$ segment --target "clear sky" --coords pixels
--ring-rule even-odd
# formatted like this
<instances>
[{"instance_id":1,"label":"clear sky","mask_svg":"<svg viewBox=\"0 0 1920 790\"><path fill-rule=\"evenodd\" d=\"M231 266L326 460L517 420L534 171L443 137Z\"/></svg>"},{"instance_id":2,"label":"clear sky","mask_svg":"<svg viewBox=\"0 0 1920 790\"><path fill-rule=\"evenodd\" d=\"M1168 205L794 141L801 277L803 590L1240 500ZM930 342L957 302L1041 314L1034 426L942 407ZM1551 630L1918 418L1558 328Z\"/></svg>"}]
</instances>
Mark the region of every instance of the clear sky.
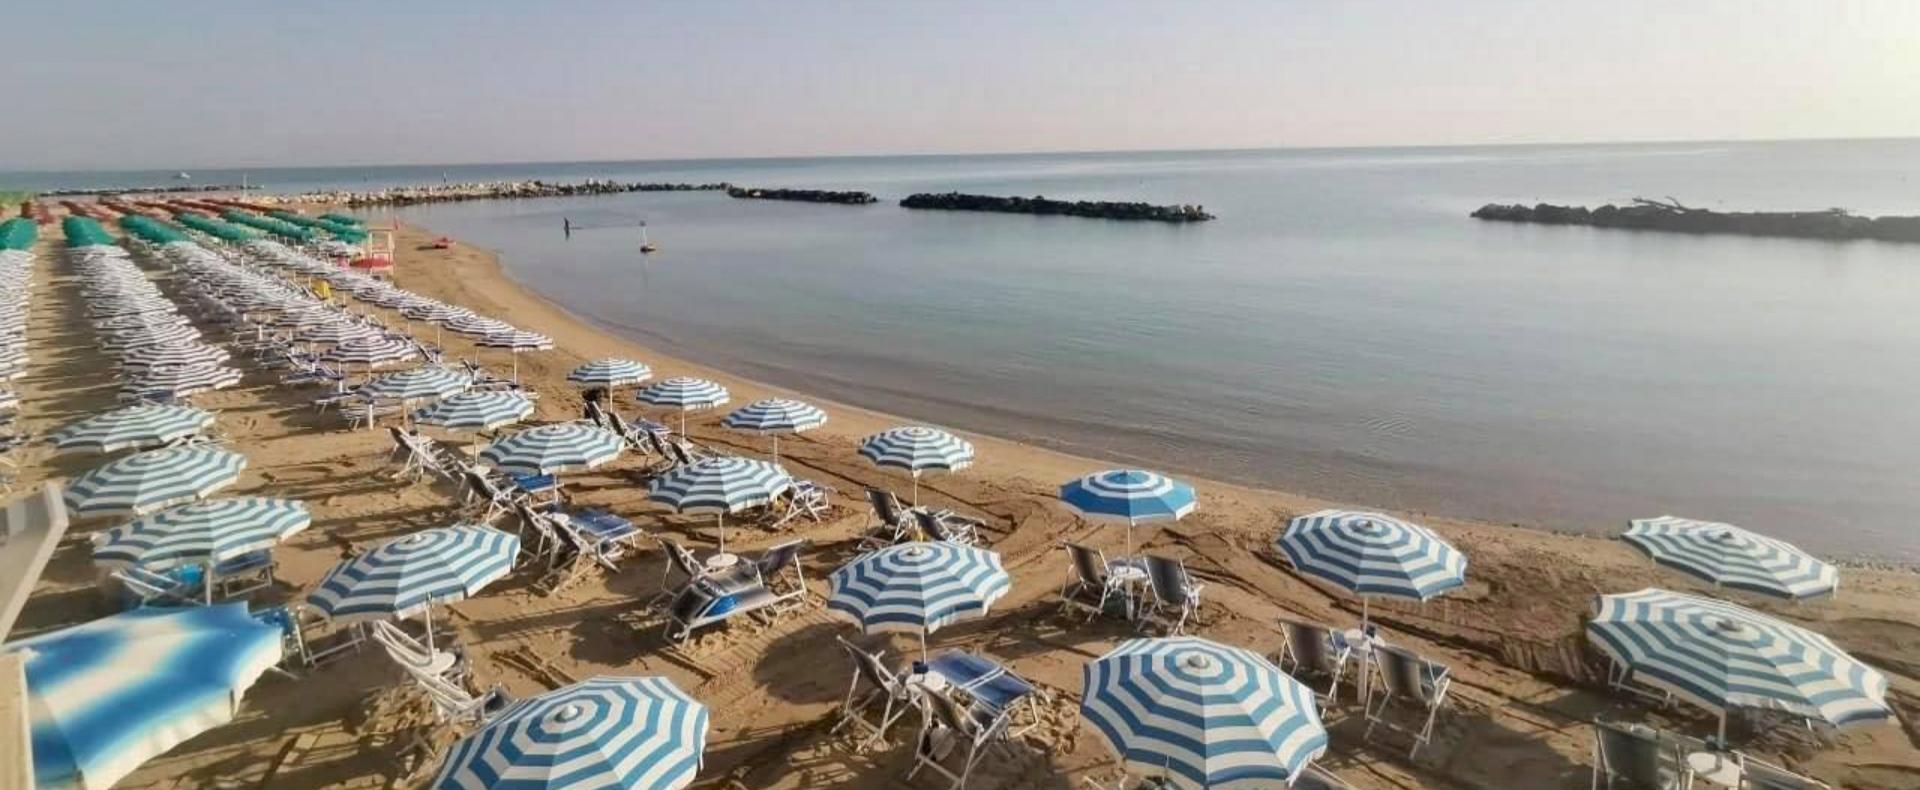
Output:
<instances>
[{"instance_id":1,"label":"clear sky","mask_svg":"<svg viewBox=\"0 0 1920 790\"><path fill-rule=\"evenodd\" d=\"M0 20L0 167L30 169L478 162L798 155L1889 136L1920 136L1920 2L1824 0L1322 0L771 2L439 2L91 2L13 2Z\"/></svg>"}]
</instances>

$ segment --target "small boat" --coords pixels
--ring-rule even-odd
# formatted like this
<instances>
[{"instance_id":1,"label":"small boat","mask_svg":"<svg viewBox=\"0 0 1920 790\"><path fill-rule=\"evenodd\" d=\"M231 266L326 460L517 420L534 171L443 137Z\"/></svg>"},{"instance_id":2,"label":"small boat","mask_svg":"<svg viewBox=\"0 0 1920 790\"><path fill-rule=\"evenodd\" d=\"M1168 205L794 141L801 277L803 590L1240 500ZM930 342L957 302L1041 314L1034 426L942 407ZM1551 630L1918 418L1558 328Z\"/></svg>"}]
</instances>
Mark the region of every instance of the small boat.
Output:
<instances>
[{"instance_id":1,"label":"small boat","mask_svg":"<svg viewBox=\"0 0 1920 790\"><path fill-rule=\"evenodd\" d=\"M450 237L442 236L436 238L429 246L430 249L439 250L446 250L451 248L452 244Z\"/></svg>"},{"instance_id":2,"label":"small boat","mask_svg":"<svg viewBox=\"0 0 1920 790\"><path fill-rule=\"evenodd\" d=\"M646 224L643 220L640 224L641 236L641 243L638 251L645 253L651 253L657 250L657 247L648 240Z\"/></svg>"},{"instance_id":3,"label":"small boat","mask_svg":"<svg viewBox=\"0 0 1920 790\"><path fill-rule=\"evenodd\" d=\"M176 173L173 177L176 180L191 180L191 175L184 171Z\"/></svg>"}]
</instances>

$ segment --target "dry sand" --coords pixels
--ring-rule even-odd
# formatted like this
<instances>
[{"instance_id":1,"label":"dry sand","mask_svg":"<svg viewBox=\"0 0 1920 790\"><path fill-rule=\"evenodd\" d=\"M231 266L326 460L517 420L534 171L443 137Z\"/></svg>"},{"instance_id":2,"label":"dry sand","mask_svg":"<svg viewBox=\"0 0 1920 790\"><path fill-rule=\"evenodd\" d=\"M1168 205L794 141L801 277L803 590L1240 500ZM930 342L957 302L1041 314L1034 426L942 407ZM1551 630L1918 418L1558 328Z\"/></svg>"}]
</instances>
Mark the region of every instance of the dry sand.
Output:
<instances>
[{"instance_id":1,"label":"dry sand","mask_svg":"<svg viewBox=\"0 0 1920 790\"><path fill-rule=\"evenodd\" d=\"M1359 788L1584 788L1588 782L1593 716L1646 720L1706 735L1713 725L1706 714L1617 703L1592 681L1597 665L1578 634L1592 595L1650 587L1699 588L1616 541L1408 514L1442 532L1471 557L1469 588L1424 606L1376 603L1372 613L1387 638L1450 664L1457 682L1433 744L1415 761L1392 733L1362 742L1364 722L1351 698L1326 712L1333 743L1322 764ZM912 717L889 748L858 754L826 733L852 667L833 638L854 634L817 603L771 627L735 626L698 638L686 657L666 653L658 626L633 627L661 580L662 556L652 544L639 559L549 598L531 591L532 573L520 573L448 609L480 682L529 696L571 679L605 673L665 675L710 706L713 720L699 787L906 787ZM1014 590L987 618L939 631L934 647L984 650L1048 690L1050 719L1023 746L987 762L970 786L982 788L1078 787L1085 776L1110 777L1114 759L1076 714L1082 664L1132 634L1124 624L1057 617L1055 600L1067 568L1061 540L1082 541L1118 553L1122 530L1081 522L1054 501L1057 484L1107 464L970 434L979 451L973 469L923 480L921 499L987 519L990 542L1014 577ZM252 462L241 484L229 491L299 498L313 506L316 523L279 551L281 588L255 599L270 602L302 594L346 551L452 520L454 493L445 486L387 479L389 443L383 431L350 431L304 404L310 393L277 386L274 375L252 367L243 386L195 399L220 413L219 428ZM242 718L187 742L125 780L123 787L360 787L396 785L404 715L391 712L398 673L377 650L367 650L295 680L267 676L248 694ZM1823 632L1891 676L1898 721L1849 729L1824 745L1804 735L1733 731L1737 742L1847 788L1920 788L1920 576L1897 570L1848 569L1840 599L1794 605L1742 600ZM1295 575L1270 545L1288 517L1330 504L1305 497L1196 480L1202 498L1197 514L1173 526L1138 531L1148 550L1182 557L1207 586L1197 634L1266 652L1278 645L1277 615L1351 626L1359 619L1358 601ZM584 359L620 355L646 361L662 376L693 374L723 381L740 405L776 390L637 346L576 319L506 279L491 253L464 245L428 252L429 230L409 228L400 233L400 285L554 336L558 350L521 356L521 375L543 394L537 420L569 420L582 404L563 376ZM838 488L835 520L782 530L733 527L728 544L749 549L799 535L815 541L805 563L817 594L825 594L824 573L854 555L852 538L868 521L861 485L907 488L905 478L869 467L853 450L857 437L903 421L844 405L817 401L833 415L827 428L781 443L782 459L795 473ZM114 404L109 357L92 345L73 282L52 265L58 248L48 239L30 327L35 366L21 382L24 428L39 433ZM648 530L712 549L711 520L674 516L646 502L636 463L566 477L575 502L611 507ZM77 526L46 574L21 626L35 630L108 613L95 587L84 535L107 524ZM98 458L24 451L22 485L78 474ZM764 455L765 440L719 429L719 412L703 412L689 423L698 440L726 451ZM899 656L911 641L859 638ZM503 353L478 349L478 358L504 372ZM450 352L473 358L476 350L449 336ZM620 411L638 411L629 391L620 393Z\"/></svg>"}]
</instances>

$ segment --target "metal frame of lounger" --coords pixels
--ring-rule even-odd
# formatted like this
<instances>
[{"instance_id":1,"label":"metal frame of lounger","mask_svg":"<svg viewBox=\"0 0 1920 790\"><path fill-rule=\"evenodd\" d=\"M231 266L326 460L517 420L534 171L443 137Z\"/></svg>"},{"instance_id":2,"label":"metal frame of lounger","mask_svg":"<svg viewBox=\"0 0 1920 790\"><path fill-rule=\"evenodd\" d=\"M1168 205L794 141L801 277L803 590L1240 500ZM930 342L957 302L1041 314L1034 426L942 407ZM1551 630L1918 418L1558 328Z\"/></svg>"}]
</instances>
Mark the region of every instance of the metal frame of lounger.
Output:
<instances>
[{"instance_id":1,"label":"metal frame of lounger","mask_svg":"<svg viewBox=\"0 0 1920 790\"><path fill-rule=\"evenodd\" d=\"M835 491L831 487L814 481L796 478L784 494L785 506L782 513L772 525L777 528L784 526L794 520L803 516L817 523L821 522L824 515L831 509L830 495Z\"/></svg>"},{"instance_id":2,"label":"metal frame of lounger","mask_svg":"<svg viewBox=\"0 0 1920 790\"><path fill-rule=\"evenodd\" d=\"M1107 561L1102 551L1076 543L1063 541L1062 548L1068 553L1067 580L1060 591L1062 613L1077 606L1089 611L1087 623L1104 613L1107 605L1117 594L1124 597L1125 593L1107 571ZM1097 602L1090 604L1080 598L1097 593Z\"/></svg>"},{"instance_id":3,"label":"metal frame of lounger","mask_svg":"<svg viewBox=\"0 0 1920 790\"><path fill-rule=\"evenodd\" d=\"M1450 673L1446 667L1402 648L1384 645L1374 645L1370 663L1375 673L1364 708L1368 724L1362 739L1369 739L1375 727L1381 725L1412 736L1415 742L1409 752L1409 759L1413 759L1421 748L1428 744L1439 712L1444 708L1451 682ZM1425 709L1424 723L1418 730L1400 726L1386 719L1386 710L1396 698L1410 700ZM1378 691L1379 701L1376 705L1371 696Z\"/></svg>"},{"instance_id":4,"label":"metal frame of lounger","mask_svg":"<svg viewBox=\"0 0 1920 790\"><path fill-rule=\"evenodd\" d=\"M1151 597L1145 610L1140 613L1138 627L1143 630L1156 619L1167 625L1169 637L1183 633L1185 625L1197 612L1205 584L1195 582L1180 559L1144 554L1143 559L1147 573ZM1166 613L1168 609L1177 609L1177 616L1168 623Z\"/></svg>"},{"instance_id":5,"label":"metal frame of lounger","mask_svg":"<svg viewBox=\"0 0 1920 790\"><path fill-rule=\"evenodd\" d=\"M870 652L863 650L840 636L835 634L835 640L840 643L854 663L855 668L839 713L840 719L829 732L835 734L852 723L868 734L854 746L857 753L871 745L885 740L886 731L915 707L903 675L888 669L883 660L884 652ZM864 711L883 700L880 721L876 724L866 719ZM864 695L857 695L863 680L873 688Z\"/></svg>"},{"instance_id":6,"label":"metal frame of lounger","mask_svg":"<svg viewBox=\"0 0 1920 790\"><path fill-rule=\"evenodd\" d=\"M1352 659L1352 648L1339 633L1328 626L1282 617L1278 619L1282 639L1280 648L1273 657L1274 663L1296 679L1322 673L1332 679L1324 692L1314 691L1324 706L1337 701L1337 693L1346 666Z\"/></svg>"},{"instance_id":7,"label":"metal frame of lounger","mask_svg":"<svg viewBox=\"0 0 1920 790\"><path fill-rule=\"evenodd\" d=\"M1598 720L1593 722L1594 732L1592 774L1592 789L1612 788L1616 781L1624 781L1637 788L1651 788L1655 790L1682 790L1691 786L1692 778L1682 750L1677 742L1661 738L1656 730L1625 726ZM1671 771L1663 777L1663 769Z\"/></svg>"},{"instance_id":8,"label":"metal frame of lounger","mask_svg":"<svg viewBox=\"0 0 1920 790\"><path fill-rule=\"evenodd\" d=\"M1010 745L1007 730L1011 717L1011 710L994 710L977 706L963 706L944 693L921 687L915 687L911 690L923 712L923 724L914 748L914 764L905 777L910 780L921 768L928 767L952 781L949 788L956 790L963 788L973 769L986 754L986 747ZM957 772L944 766L934 754L934 736L939 731L952 732L967 749L963 766Z\"/></svg>"}]
</instances>

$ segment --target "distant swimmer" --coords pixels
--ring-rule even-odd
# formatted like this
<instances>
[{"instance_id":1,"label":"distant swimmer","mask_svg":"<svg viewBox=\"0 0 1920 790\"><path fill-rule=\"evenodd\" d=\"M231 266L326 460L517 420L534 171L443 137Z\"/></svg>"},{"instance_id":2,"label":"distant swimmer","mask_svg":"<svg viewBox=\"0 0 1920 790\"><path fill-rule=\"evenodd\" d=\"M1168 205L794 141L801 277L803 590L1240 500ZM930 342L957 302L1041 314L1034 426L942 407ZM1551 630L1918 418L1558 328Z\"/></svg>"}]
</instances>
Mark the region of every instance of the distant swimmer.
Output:
<instances>
[{"instance_id":1,"label":"distant swimmer","mask_svg":"<svg viewBox=\"0 0 1920 790\"><path fill-rule=\"evenodd\" d=\"M563 231L566 238L570 239L571 235L571 228L570 219L563 217Z\"/></svg>"}]
</instances>

